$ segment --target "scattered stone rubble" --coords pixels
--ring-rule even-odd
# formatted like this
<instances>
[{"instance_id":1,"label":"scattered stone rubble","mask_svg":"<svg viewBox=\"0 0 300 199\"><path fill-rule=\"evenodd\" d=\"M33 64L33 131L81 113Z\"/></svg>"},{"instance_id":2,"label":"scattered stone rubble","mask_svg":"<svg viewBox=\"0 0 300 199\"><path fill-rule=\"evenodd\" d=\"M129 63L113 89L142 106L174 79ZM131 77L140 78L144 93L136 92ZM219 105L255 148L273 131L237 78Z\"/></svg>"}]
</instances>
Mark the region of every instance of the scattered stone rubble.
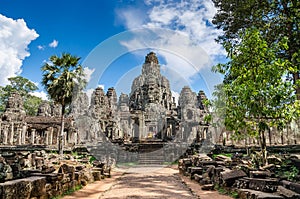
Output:
<instances>
[{"instance_id":1,"label":"scattered stone rubble","mask_svg":"<svg viewBox=\"0 0 300 199\"><path fill-rule=\"evenodd\" d=\"M196 155L188 156L186 158L180 159L178 164L180 173L189 177L197 182L201 185L203 190L212 190L216 188L221 187L229 192L235 192L239 198L244 199L296 199L300 198L300 183L293 182L289 181L283 177L275 177L272 168L276 168L274 164L269 165L258 169L253 168L251 162L248 157L244 157L238 154L233 156L232 158L222 155L217 155L214 159L204 154L200 154ZM270 161L274 160L274 156L270 156Z\"/></svg>"},{"instance_id":2,"label":"scattered stone rubble","mask_svg":"<svg viewBox=\"0 0 300 199\"><path fill-rule=\"evenodd\" d=\"M63 159L54 153L48 153L43 150L37 150L32 152L23 150L24 151L15 151L12 152L8 151L2 153L0 157L0 198L11 199L49 199L63 194L71 190L74 190L79 187L84 186L92 182L101 180L105 177L110 177L110 173L111 167L107 164L103 162L95 161L91 163L89 157L83 154L75 156L73 155L64 155Z\"/></svg>"}]
</instances>

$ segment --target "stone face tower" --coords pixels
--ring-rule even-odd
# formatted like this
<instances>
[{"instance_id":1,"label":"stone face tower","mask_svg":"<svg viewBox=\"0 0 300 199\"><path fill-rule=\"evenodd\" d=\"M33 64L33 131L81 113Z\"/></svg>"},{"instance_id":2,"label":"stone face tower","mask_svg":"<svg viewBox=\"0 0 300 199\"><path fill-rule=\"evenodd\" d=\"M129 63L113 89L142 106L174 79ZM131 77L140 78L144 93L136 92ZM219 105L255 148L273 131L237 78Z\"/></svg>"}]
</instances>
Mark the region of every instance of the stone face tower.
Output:
<instances>
[{"instance_id":1,"label":"stone face tower","mask_svg":"<svg viewBox=\"0 0 300 199\"><path fill-rule=\"evenodd\" d=\"M168 79L160 74L160 66L156 57L155 53L151 52L146 56L142 69L142 74L136 78L133 82L131 89L130 100L129 102L130 110L140 110L145 111L147 105L151 104L155 104L161 106L165 109L170 110L172 103L172 96Z\"/></svg>"},{"instance_id":2,"label":"stone face tower","mask_svg":"<svg viewBox=\"0 0 300 199\"><path fill-rule=\"evenodd\" d=\"M165 129L167 125L166 123L167 121L166 113L171 112L172 102L172 97L169 82L166 77L162 76L160 73L160 66L157 58L155 53L151 52L145 57L145 61L142 68L142 74L135 79L132 84L130 97L129 102L130 112L135 114L134 119L134 124L133 133L134 137L138 139L153 138L158 138L162 139L165 137L162 133L163 129Z\"/></svg>"}]
</instances>

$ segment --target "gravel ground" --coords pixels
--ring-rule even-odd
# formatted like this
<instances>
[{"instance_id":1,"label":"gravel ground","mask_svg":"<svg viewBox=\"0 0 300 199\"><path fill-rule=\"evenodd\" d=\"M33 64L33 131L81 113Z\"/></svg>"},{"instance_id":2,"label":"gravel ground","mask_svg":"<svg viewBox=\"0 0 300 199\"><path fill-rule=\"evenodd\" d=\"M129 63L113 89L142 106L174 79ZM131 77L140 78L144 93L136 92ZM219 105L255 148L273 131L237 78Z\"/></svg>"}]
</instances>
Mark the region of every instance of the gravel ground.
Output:
<instances>
[{"instance_id":1,"label":"gravel ground","mask_svg":"<svg viewBox=\"0 0 300 199\"><path fill-rule=\"evenodd\" d=\"M137 173L133 171L136 169L131 169L131 171L127 171L124 175L119 178L115 185L112 186L111 189L106 192L99 198L104 199L117 199L121 198L132 199L136 198L147 199L157 198L164 199L176 198L187 199L194 199L199 198L191 192L189 188L183 183L176 170L168 168L161 168L156 170L152 168L143 167L145 168L136 168ZM140 172L144 170L144 173Z\"/></svg>"},{"instance_id":2,"label":"gravel ground","mask_svg":"<svg viewBox=\"0 0 300 199\"><path fill-rule=\"evenodd\" d=\"M203 191L198 183L195 182L186 177L179 175L178 170L175 165L174 167L140 167L120 168L116 168L112 174L113 178L108 178L102 181L96 182L88 185L82 189L68 196L63 197L63 199L178 199L176 198L185 199L194 199L198 198L205 199L230 199L230 197L222 195L215 191Z\"/></svg>"}]
</instances>

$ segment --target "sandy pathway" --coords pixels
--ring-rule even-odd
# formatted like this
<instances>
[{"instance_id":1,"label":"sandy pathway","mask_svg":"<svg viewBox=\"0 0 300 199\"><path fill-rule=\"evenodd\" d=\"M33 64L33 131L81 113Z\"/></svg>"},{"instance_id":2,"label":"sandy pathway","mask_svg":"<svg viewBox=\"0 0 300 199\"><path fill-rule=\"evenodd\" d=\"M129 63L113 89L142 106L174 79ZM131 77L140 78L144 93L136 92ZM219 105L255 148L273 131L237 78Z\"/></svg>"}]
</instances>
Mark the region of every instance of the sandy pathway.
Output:
<instances>
[{"instance_id":1,"label":"sandy pathway","mask_svg":"<svg viewBox=\"0 0 300 199\"><path fill-rule=\"evenodd\" d=\"M130 199L134 198L149 199L156 198L165 199L174 198L189 199L198 198L197 196L193 195L189 188L183 183L181 179L178 175L176 170L168 168L159 168L155 169L148 167L142 167L128 170L123 176L119 178L117 183L109 190L103 194L100 198L103 199L111 199L126 198Z\"/></svg>"},{"instance_id":2,"label":"sandy pathway","mask_svg":"<svg viewBox=\"0 0 300 199\"><path fill-rule=\"evenodd\" d=\"M112 178L106 178L105 180L93 183L76 192L71 195L63 197L63 199L139 199L137 198L146 199L174 199L178 198L183 199L194 199L198 198L205 199L230 199L230 197L222 195L214 191L203 191L198 183L195 182L186 177L180 176L176 168L164 167L132 167L130 168L117 168L112 175Z\"/></svg>"}]
</instances>

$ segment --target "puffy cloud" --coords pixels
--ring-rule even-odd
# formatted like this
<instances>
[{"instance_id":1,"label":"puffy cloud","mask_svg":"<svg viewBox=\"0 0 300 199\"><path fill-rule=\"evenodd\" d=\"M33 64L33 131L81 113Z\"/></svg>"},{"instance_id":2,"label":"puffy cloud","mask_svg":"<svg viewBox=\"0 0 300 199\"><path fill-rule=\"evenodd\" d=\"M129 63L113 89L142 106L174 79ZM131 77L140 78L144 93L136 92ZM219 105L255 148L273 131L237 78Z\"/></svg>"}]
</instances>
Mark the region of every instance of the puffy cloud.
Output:
<instances>
[{"instance_id":1,"label":"puffy cloud","mask_svg":"<svg viewBox=\"0 0 300 199\"><path fill-rule=\"evenodd\" d=\"M89 67L84 67L83 69L83 73L84 71L86 81L89 82L94 71L95 71L95 67L94 69L87 68Z\"/></svg>"},{"instance_id":2,"label":"puffy cloud","mask_svg":"<svg viewBox=\"0 0 300 199\"><path fill-rule=\"evenodd\" d=\"M211 66L216 62L219 57L225 56L225 52L221 45L218 44L214 41L221 32L212 26L212 19L217 11L211 0L192 0L182 1L144 0L147 10L142 11L147 14L147 19L142 20L138 17L131 17L135 14L129 10L119 10L121 16L122 14L125 27L131 30L134 35L131 40L124 40L120 43L130 51L138 49L150 48L165 59L167 67L174 71L189 83L193 83L195 76L204 70L210 71ZM147 31L143 30L141 31L134 29L142 27L149 30Z\"/></svg>"},{"instance_id":3,"label":"puffy cloud","mask_svg":"<svg viewBox=\"0 0 300 199\"><path fill-rule=\"evenodd\" d=\"M43 91L36 91L29 93L34 96L39 97L43 100L49 100L47 94Z\"/></svg>"},{"instance_id":4,"label":"puffy cloud","mask_svg":"<svg viewBox=\"0 0 300 199\"><path fill-rule=\"evenodd\" d=\"M18 75L22 72L21 68L23 60L31 54L28 51L28 45L39 36L34 29L29 29L23 19L19 19L15 20L0 14L0 58L1 56L0 63L0 71L1 69L0 78L0 85L5 85L9 83L7 78Z\"/></svg>"},{"instance_id":5,"label":"puffy cloud","mask_svg":"<svg viewBox=\"0 0 300 199\"><path fill-rule=\"evenodd\" d=\"M49 47L54 48L56 48L58 45L58 41L57 40L53 40L50 44L49 42Z\"/></svg>"}]
</instances>

